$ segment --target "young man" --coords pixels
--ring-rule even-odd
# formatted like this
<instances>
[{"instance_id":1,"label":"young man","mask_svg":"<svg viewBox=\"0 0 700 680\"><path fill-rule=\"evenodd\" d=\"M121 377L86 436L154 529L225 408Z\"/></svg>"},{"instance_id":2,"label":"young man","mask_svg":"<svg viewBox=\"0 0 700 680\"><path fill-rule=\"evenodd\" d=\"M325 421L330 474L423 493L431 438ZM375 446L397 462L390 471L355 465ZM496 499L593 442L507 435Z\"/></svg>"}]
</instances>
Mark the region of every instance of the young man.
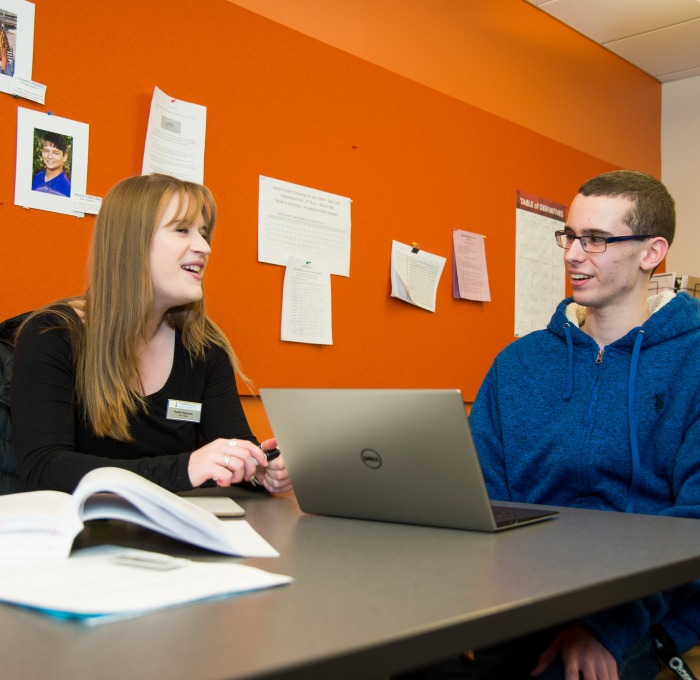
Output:
<instances>
[{"instance_id":1,"label":"young man","mask_svg":"<svg viewBox=\"0 0 700 680\"><path fill-rule=\"evenodd\" d=\"M71 185L64 171L64 166L68 159L66 139L61 135L51 132L46 132L42 140L42 159L45 169L34 176L32 184L32 190L61 196L69 197L71 193Z\"/></svg>"},{"instance_id":2,"label":"young man","mask_svg":"<svg viewBox=\"0 0 700 680\"><path fill-rule=\"evenodd\" d=\"M557 234L573 296L561 302L546 330L534 332L512 343L498 355L479 391L469 418L491 498L613 511L700 518L700 300L669 292L648 298L649 277L665 257L675 231L675 204L662 183L639 172L619 171L601 175L585 183L571 203L565 228ZM666 635L681 654L696 644L700 627L700 584L690 584L487 650L452 661L407 677L438 678L529 678L603 680L652 680L660 670L653 639Z\"/></svg>"}]
</instances>

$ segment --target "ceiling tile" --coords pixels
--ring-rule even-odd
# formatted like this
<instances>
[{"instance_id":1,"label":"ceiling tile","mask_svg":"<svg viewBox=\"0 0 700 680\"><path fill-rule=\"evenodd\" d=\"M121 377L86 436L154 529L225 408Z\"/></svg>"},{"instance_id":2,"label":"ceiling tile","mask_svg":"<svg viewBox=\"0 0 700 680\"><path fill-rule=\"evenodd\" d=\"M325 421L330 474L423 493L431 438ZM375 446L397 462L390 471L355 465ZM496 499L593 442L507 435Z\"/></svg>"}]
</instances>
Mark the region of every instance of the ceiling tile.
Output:
<instances>
[{"instance_id":1,"label":"ceiling tile","mask_svg":"<svg viewBox=\"0 0 700 680\"><path fill-rule=\"evenodd\" d=\"M700 66L700 0L525 0L591 39L597 42L661 81L665 81L698 75L697 70Z\"/></svg>"},{"instance_id":2,"label":"ceiling tile","mask_svg":"<svg viewBox=\"0 0 700 680\"><path fill-rule=\"evenodd\" d=\"M663 76L700 68L700 18L693 21L615 41L605 44L604 46L659 79Z\"/></svg>"}]
</instances>

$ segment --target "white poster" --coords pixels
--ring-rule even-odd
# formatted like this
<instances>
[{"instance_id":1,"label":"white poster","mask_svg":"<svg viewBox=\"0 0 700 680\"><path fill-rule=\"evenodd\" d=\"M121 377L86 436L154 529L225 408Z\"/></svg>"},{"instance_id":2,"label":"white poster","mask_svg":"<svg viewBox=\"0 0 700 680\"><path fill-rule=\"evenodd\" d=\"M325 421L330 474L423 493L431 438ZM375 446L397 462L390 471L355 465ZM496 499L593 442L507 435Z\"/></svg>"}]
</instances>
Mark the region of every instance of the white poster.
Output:
<instances>
[{"instance_id":1,"label":"white poster","mask_svg":"<svg viewBox=\"0 0 700 680\"><path fill-rule=\"evenodd\" d=\"M565 292L565 275L563 257L564 252L556 243L554 232L563 228L565 216L565 206L523 192L518 191L516 209L515 325L515 336L520 337L532 331L546 328L558 303L563 299Z\"/></svg>"}]
</instances>

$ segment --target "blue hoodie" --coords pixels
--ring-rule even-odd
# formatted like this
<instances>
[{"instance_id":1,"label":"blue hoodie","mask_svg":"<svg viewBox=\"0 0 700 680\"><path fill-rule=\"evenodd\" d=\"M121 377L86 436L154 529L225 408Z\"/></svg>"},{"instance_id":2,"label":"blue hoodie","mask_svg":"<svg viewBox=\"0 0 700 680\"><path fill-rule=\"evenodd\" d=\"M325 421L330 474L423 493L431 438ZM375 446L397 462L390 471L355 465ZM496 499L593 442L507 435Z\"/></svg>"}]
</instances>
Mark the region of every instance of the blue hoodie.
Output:
<instances>
[{"instance_id":1,"label":"blue hoodie","mask_svg":"<svg viewBox=\"0 0 700 680\"><path fill-rule=\"evenodd\" d=\"M674 296L669 292L649 298L650 319L600 351L595 341L581 330L586 312L570 298L561 302L546 329L528 334L500 352L480 388L469 419L491 497L497 499L604 510L700 518L700 301L683 293ZM700 626L700 586L699 582L591 616L585 621L619 661L626 647L648 632L651 626L661 621L682 652L697 644Z\"/></svg>"}]
</instances>

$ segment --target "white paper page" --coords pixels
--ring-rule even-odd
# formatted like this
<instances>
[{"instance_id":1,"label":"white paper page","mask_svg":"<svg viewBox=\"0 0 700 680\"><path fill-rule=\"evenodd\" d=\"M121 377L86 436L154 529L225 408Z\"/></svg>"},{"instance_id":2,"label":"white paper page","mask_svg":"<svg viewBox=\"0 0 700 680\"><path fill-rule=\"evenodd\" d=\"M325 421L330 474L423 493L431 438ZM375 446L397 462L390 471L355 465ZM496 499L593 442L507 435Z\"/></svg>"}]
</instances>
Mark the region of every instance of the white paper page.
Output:
<instances>
[{"instance_id":1,"label":"white paper page","mask_svg":"<svg viewBox=\"0 0 700 680\"><path fill-rule=\"evenodd\" d=\"M10 494L0 497L0 564L48 561L68 558L74 538L83 526L79 519L75 501L71 495L56 491L45 490Z\"/></svg>"},{"instance_id":2,"label":"white paper page","mask_svg":"<svg viewBox=\"0 0 700 680\"><path fill-rule=\"evenodd\" d=\"M244 507L242 507L230 497L218 496L181 496L186 500L213 514L218 517L242 517L245 513Z\"/></svg>"},{"instance_id":3,"label":"white paper page","mask_svg":"<svg viewBox=\"0 0 700 680\"><path fill-rule=\"evenodd\" d=\"M258 246L258 261L285 266L290 255L313 261L322 261L326 263L331 274L349 276L350 265L351 199L283 181L260 176L259 183Z\"/></svg>"},{"instance_id":4,"label":"white paper page","mask_svg":"<svg viewBox=\"0 0 700 680\"><path fill-rule=\"evenodd\" d=\"M5 65L4 73L0 73L0 92L21 95L22 91L17 85L15 78L31 81L33 56L35 7L33 3L22 0L3 0L0 6L3 12L4 30L11 49L7 54L7 61ZM3 67L0 63L0 71Z\"/></svg>"},{"instance_id":5,"label":"white paper page","mask_svg":"<svg viewBox=\"0 0 700 680\"><path fill-rule=\"evenodd\" d=\"M412 247L392 240L391 267L392 296L410 303L434 313L437 287L446 261L446 258L419 250L415 254Z\"/></svg>"},{"instance_id":6,"label":"white paper page","mask_svg":"<svg viewBox=\"0 0 700 680\"><path fill-rule=\"evenodd\" d=\"M283 291L281 340L314 344L332 344L331 283L327 265L323 262L303 260L294 256L290 256L286 267Z\"/></svg>"},{"instance_id":7,"label":"white paper page","mask_svg":"<svg viewBox=\"0 0 700 680\"><path fill-rule=\"evenodd\" d=\"M86 194L88 159L89 126L84 123L20 107L17 109L18 123L15 191L15 204L24 207L33 208L82 217L84 213L73 210L72 199L73 193ZM70 195L59 195L32 189L35 174L36 140L47 132L52 132L63 136L69 142L70 148L69 160L66 165L70 179Z\"/></svg>"},{"instance_id":8,"label":"white paper page","mask_svg":"<svg viewBox=\"0 0 700 680\"><path fill-rule=\"evenodd\" d=\"M76 500L86 502L82 512L83 520L106 518L120 519L132 522L166 535L208 549L231 555L254 557L278 557L278 552L243 520L224 522L202 508L197 506L136 474L121 468L97 468L85 475L74 492ZM106 491L119 495L105 494L99 494Z\"/></svg>"},{"instance_id":9,"label":"white paper page","mask_svg":"<svg viewBox=\"0 0 700 680\"><path fill-rule=\"evenodd\" d=\"M51 490L43 490L0 495L0 532L11 531L19 529L25 530L30 528L52 530L67 524L74 528L80 524L74 499L70 494Z\"/></svg>"},{"instance_id":10,"label":"white paper page","mask_svg":"<svg viewBox=\"0 0 700 680\"><path fill-rule=\"evenodd\" d=\"M180 605L290 583L290 577L230 562L200 562L170 558L160 554L110 546L81 551L48 569L42 565L15 567L0 567L0 600L32 607L53 615L66 615L70 618L98 617L85 622L99 623ZM172 561L175 568L151 568L120 563L118 559L125 556L156 563Z\"/></svg>"},{"instance_id":11,"label":"white paper page","mask_svg":"<svg viewBox=\"0 0 700 680\"><path fill-rule=\"evenodd\" d=\"M473 233L462 230L454 229L453 234L454 259L458 284L458 298L477 301L491 301L485 250L485 239L483 235Z\"/></svg>"},{"instance_id":12,"label":"white paper page","mask_svg":"<svg viewBox=\"0 0 700 680\"><path fill-rule=\"evenodd\" d=\"M14 75L13 79L12 88L10 94L14 96L19 97L33 101L43 105L45 103L46 87L45 85Z\"/></svg>"},{"instance_id":13,"label":"white paper page","mask_svg":"<svg viewBox=\"0 0 700 680\"><path fill-rule=\"evenodd\" d=\"M516 208L515 332L515 336L520 337L532 331L546 328L558 303L563 299L565 292L565 281L563 255L565 251L556 244L554 232L564 227L564 207L524 194L519 191L519 201L523 208Z\"/></svg>"},{"instance_id":14,"label":"white paper page","mask_svg":"<svg viewBox=\"0 0 700 680\"><path fill-rule=\"evenodd\" d=\"M164 535L206 549L232 556L247 557L278 557L279 553L246 521L241 519L221 520L205 509L183 499L192 509L206 513L216 522L215 531L205 529L199 520L196 525L173 521L173 516L166 517L162 511L154 506L132 497L141 509L145 508L149 515L138 511L126 500L117 496L103 494L88 500L84 512L84 520L108 518L130 522ZM157 517L159 521L154 521L152 517Z\"/></svg>"},{"instance_id":15,"label":"white paper page","mask_svg":"<svg viewBox=\"0 0 700 680\"><path fill-rule=\"evenodd\" d=\"M92 196L75 192L72 193L72 210L97 215L100 209L102 201L102 198L97 196Z\"/></svg>"},{"instance_id":16,"label":"white paper page","mask_svg":"<svg viewBox=\"0 0 700 680\"><path fill-rule=\"evenodd\" d=\"M206 128L206 107L174 99L155 87L149 117L142 170L142 174L159 173L198 183L204 183L204 159Z\"/></svg>"}]
</instances>

